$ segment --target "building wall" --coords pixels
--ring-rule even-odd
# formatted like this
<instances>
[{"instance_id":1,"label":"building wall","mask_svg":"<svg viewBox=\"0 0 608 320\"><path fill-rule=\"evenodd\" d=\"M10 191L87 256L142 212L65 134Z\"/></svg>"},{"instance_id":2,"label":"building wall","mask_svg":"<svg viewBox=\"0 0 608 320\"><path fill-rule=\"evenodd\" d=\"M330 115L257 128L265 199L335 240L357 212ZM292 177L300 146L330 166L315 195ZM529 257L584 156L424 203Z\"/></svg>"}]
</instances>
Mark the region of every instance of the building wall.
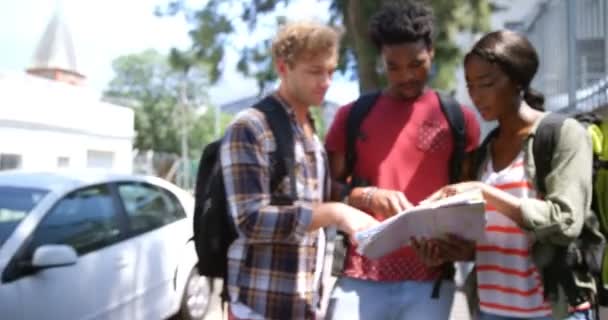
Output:
<instances>
[{"instance_id":1,"label":"building wall","mask_svg":"<svg viewBox=\"0 0 608 320\"><path fill-rule=\"evenodd\" d=\"M586 112L599 107L606 94L603 83L607 81L608 63L608 0L574 0L575 14L568 10L568 2L573 0L546 0L541 2L533 13L524 18L521 30L528 37L539 53L540 63L539 71L532 85L547 96L547 106L549 110L563 110L570 106L570 110L583 109L578 111ZM569 56L568 27L567 21L570 14L574 14L575 24L575 42L576 54L574 60L576 69L576 73L571 73ZM569 80L575 76L577 102L585 102L575 108L568 101ZM596 96L590 99L589 94L603 96L598 100Z\"/></svg>"},{"instance_id":2,"label":"building wall","mask_svg":"<svg viewBox=\"0 0 608 320\"><path fill-rule=\"evenodd\" d=\"M81 169L91 167L103 168L122 173L131 173L133 164L132 151L132 143L134 135L134 114L130 109L102 102L93 94L85 89L34 77L27 75L0 75L0 156L0 169L16 156L21 158L19 167L28 170L54 170L60 168Z\"/></svg>"},{"instance_id":3,"label":"building wall","mask_svg":"<svg viewBox=\"0 0 608 320\"><path fill-rule=\"evenodd\" d=\"M89 167L87 164L92 161L87 155L92 152L104 152L112 155L113 160L110 166L103 168L129 174L132 170L131 141L127 139L121 139L102 137L94 137L89 135L57 130L28 127L19 127L7 126L6 123L0 122L0 155L9 154L21 156L21 168L29 170L53 170L62 168L81 169Z\"/></svg>"}]
</instances>

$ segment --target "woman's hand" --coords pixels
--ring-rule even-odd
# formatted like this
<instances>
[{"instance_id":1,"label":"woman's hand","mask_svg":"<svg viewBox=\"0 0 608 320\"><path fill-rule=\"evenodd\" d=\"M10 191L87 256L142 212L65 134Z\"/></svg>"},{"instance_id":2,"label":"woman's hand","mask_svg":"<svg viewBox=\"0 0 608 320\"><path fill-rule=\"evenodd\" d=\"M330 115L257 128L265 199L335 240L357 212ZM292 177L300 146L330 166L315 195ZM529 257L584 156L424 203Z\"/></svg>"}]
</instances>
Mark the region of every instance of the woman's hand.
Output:
<instances>
[{"instance_id":1,"label":"woman's hand","mask_svg":"<svg viewBox=\"0 0 608 320\"><path fill-rule=\"evenodd\" d=\"M467 182L464 182L445 186L441 188L420 203L432 202L454 195L472 190L478 189L482 189L484 185L483 183L476 181L471 181Z\"/></svg>"},{"instance_id":2,"label":"woman's hand","mask_svg":"<svg viewBox=\"0 0 608 320\"><path fill-rule=\"evenodd\" d=\"M492 186L476 181L470 181L446 186L440 189L424 200L421 204L435 201L457 194L476 189L481 190L483 197L487 204L493 207L498 212L506 216L513 221L520 227L525 227L521 210L521 199L507 192Z\"/></svg>"}]
</instances>

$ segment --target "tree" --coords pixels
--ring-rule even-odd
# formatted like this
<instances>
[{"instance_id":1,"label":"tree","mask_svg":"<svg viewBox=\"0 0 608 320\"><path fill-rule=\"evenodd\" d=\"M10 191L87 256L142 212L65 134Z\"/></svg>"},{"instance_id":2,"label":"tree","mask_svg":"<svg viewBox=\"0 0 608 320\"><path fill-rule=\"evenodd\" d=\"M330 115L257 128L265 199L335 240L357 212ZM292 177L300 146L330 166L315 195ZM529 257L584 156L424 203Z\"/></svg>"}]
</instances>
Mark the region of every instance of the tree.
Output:
<instances>
[{"instance_id":1,"label":"tree","mask_svg":"<svg viewBox=\"0 0 608 320\"><path fill-rule=\"evenodd\" d=\"M315 124L315 128L318 135L322 140L323 141L327 132L327 125L325 122L323 115L323 107L315 107L310 110L311 112L311 117L312 117Z\"/></svg>"},{"instance_id":2,"label":"tree","mask_svg":"<svg viewBox=\"0 0 608 320\"><path fill-rule=\"evenodd\" d=\"M183 12L194 28L189 32L193 42L190 52L192 56L209 62L212 67L210 81L217 81L223 70L223 61L226 45L231 45L241 50L241 57L237 69L246 75L255 77L261 90L274 79L275 75L272 71L271 56L269 52L270 43L269 39L260 42L256 45L244 46L234 41L234 35L245 28L252 34L256 31L260 21L268 21L279 6L289 4L291 0L236 0L228 2L220 0L209 0L203 8L189 8L185 0L171 0L166 7L157 9L157 15L172 15ZM330 13L330 23L342 27L345 32L342 40L340 70L344 73L358 79L360 91L368 91L380 87L384 81L378 63L377 52L367 38L367 27L370 16L380 7L382 1L370 0L324 0L319 2L329 1ZM493 8L489 0L428 0L436 15L437 27L435 61L437 73L433 80L433 85L442 89L453 88L455 71L461 60L462 54L454 42L455 35L461 31L479 32L489 29L489 15ZM274 16L277 25L285 22L285 17Z\"/></svg>"},{"instance_id":3,"label":"tree","mask_svg":"<svg viewBox=\"0 0 608 320\"><path fill-rule=\"evenodd\" d=\"M133 108L135 115L135 127L136 135L134 147L141 151L152 150L158 152L181 154L181 136L183 127L187 128L188 135L189 157L198 158L203 147L215 138L214 127L214 114L209 106L205 88L209 85L207 70L200 66L192 66L186 69L172 67L168 58L154 50L147 50L141 53L122 56L113 61L115 76L103 94L104 100ZM229 120L229 116L221 114L220 129L223 129ZM181 93L185 93L185 97L188 103L184 109ZM199 107L207 105L207 112L202 113Z\"/></svg>"}]
</instances>

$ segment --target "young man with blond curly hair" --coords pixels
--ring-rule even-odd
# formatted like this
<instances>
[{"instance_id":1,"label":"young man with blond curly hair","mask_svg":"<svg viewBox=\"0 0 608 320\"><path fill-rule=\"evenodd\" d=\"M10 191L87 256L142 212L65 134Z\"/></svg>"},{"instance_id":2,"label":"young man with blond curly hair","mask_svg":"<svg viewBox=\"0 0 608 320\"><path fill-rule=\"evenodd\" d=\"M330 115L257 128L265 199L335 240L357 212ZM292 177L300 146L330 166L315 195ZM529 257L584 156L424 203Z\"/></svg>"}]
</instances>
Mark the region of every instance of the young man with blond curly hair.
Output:
<instances>
[{"instance_id":1,"label":"young man with blond curly hair","mask_svg":"<svg viewBox=\"0 0 608 320\"><path fill-rule=\"evenodd\" d=\"M294 172L295 184L288 173L271 192L271 174L276 166L271 154L277 150L278 144L263 113L254 107L240 112L228 129L222 142L220 156L230 214L235 223L239 236L228 249L228 273L227 282L231 319L313 319L321 317L323 284L324 258L331 255L323 228L334 226L352 235L358 230L374 225L377 221L363 212L341 203L322 202L329 198L327 160L322 143L316 135L309 111L311 107L321 105L337 64L339 34L329 26L313 23L290 23L281 29L272 44L273 59L280 81L277 91L260 101L277 106L275 112L285 112L293 138ZM278 195L289 196L295 187L295 201L284 203L272 202Z\"/></svg>"}]
</instances>

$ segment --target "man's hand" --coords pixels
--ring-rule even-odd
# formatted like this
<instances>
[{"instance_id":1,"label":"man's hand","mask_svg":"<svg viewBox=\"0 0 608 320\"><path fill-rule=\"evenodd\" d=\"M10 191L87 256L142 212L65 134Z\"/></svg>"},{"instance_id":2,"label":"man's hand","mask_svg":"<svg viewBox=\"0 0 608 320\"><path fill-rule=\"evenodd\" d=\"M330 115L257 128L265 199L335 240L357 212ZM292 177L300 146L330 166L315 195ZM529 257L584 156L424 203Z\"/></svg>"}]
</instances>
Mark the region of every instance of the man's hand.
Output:
<instances>
[{"instance_id":1,"label":"man's hand","mask_svg":"<svg viewBox=\"0 0 608 320\"><path fill-rule=\"evenodd\" d=\"M439 248L435 242L435 240L418 239L412 238L411 241L411 246L423 263L429 267L434 267L442 264L447 261L440 255Z\"/></svg>"},{"instance_id":2,"label":"man's hand","mask_svg":"<svg viewBox=\"0 0 608 320\"><path fill-rule=\"evenodd\" d=\"M350 206L340 203L336 203L336 207L334 208L337 221L336 225L338 229L347 233L351 241L355 241L355 234L359 231L367 229L377 225L379 222L370 215L360 210Z\"/></svg>"},{"instance_id":3,"label":"man's hand","mask_svg":"<svg viewBox=\"0 0 608 320\"><path fill-rule=\"evenodd\" d=\"M449 235L447 239L433 239L429 240L419 239L412 239L412 248L425 264L430 267L438 266L446 262L465 261L470 261L474 259L475 253L475 242L464 239L454 235Z\"/></svg>"},{"instance_id":4,"label":"man's hand","mask_svg":"<svg viewBox=\"0 0 608 320\"><path fill-rule=\"evenodd\" d=\"M439 254L444 260L449 261L470 261L474 260L476 243L473 241L467 240L455 235L449 235L447 239L436 239L435 242L438 248Z\"/></svg>"},{"instance_id":5,"label":"man's hand","mask_svg":"<svg viewBox=\"0 0 608 320\"><path fill-rule=\"evenodd\" d=\"M388 190L384 189L378 189L371 195L368 207L373 213L381 215L385 217L389 217L394 215L406 209L413 207L413 206L407 199L403 193L399 191Z\"/></svg>"}]
</instances>

